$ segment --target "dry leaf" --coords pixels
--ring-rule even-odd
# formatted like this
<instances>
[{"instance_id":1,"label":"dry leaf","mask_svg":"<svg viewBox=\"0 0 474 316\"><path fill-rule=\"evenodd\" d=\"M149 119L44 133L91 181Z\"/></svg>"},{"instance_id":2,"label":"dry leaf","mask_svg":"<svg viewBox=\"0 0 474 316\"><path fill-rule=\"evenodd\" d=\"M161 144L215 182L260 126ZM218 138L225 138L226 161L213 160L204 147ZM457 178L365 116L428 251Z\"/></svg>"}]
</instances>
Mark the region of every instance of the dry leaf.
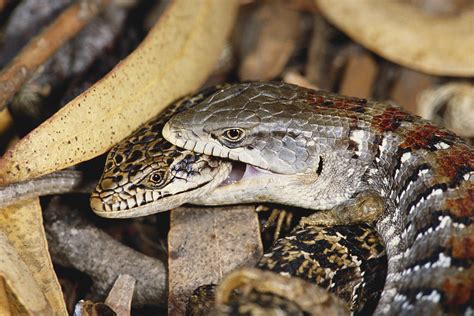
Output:
<instances>
[{"instance_id":1,"label":"dry leaf","mask_svg":"<svg viewBox=\"0 0 474 316\"><path fill-rule=\"evenodd\" d=\"M474 75L474 59L472 55L474 51L474 34L473 29L474 9L467 8L460 13L447 16L436 16L427 14L418 8L406 1L372 0L340 0L336 1L328 0L316 0L322 14L354 40L391 61L413 69L435 75L444 75L470 77Z\"/></svg>"},{"instance_id":2,"label":"dry leaf","mask_svg":"<svg viewBox=\"0 0 474 316\"><path fill-rule=\"evenodd\" d=\"M458 135L467 138L474 137L474 85L467 82L454 82L425 90L419 93L417 97L417 114L423 117L449 129Z\"/></svg>"},{"instance_id":3,"label":"dry leaf","mask_svg":"<svg viewBox=\"0 0 474 316\"><path fill-rule=\"evenodd\" d=\"M22 264L26 266L37 285L56 315L67 315L66 307L64 301L61 289L52 265L51 259L49 255L43 224L41 208L38 197L0 209L0 230L5 236L15 251L16 255L20 258ZM27 304L28 309L30 300L19 295ZM20 283L22 279L10 279L15 283Z\"/></svg>"},{"instance_id":4,"label":"dry leaf","mask_svg":"<svg viewBox=\"0 0 474 316\"><path fill-rule=\"evenodd\" d=\"M26 265L20 257L15 249L10 243L6 235L0 231L0 276L6 285L0 295L3 301L7 303L6 309L13 315L51 315L52 311L51 307L46 300L39 285Z\"/></svg>"},{"instance_id":5,"label":"dry leaf","mask_svg":"<svg viewBox=\"0 0 474 316\"><path fill-rule=\"evenodd\" d=\"M172 211L171 216L170 230L168 235L169 255L168 263L169 269L169 284L168 313L174 315L184 313L187 301L195 289L201 285L218 282L223 276L239 266L256 264L263 252L257 215L253 206L241 206L236 208L229 207L209 208L179 208Z\"/></svg>"},{"instance_id":6,"label":"dry leaf","mask_svg":"<svg viewBox=\"0 0 474 316\"><path fill-rule=\"evenodd\" d=\"M169 6L161 18L138 48L101 80L85 92L70 102L53 116L24 138L5 154L0 161L0 183L10 183L35 177L76 164L102 154L114 144L128 135L140 125L159 112L171 101L198 88L212 70L224 45L226 37L232 26L237 7L237 1L204 0L198 1L174 0Z\"/></svg>"}]
</instances>

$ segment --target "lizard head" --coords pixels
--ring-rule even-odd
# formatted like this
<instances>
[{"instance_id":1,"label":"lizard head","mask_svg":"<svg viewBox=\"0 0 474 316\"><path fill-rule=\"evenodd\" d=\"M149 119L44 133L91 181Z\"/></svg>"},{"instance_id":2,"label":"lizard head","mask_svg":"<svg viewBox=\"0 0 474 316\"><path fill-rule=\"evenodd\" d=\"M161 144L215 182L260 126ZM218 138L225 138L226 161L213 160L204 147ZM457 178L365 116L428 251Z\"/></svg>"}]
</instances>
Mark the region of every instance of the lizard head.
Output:
<instances>
[{"instance_id":1,"label":"lizard head","mask_svg":"<svg viewBox=\"0 0 474 316\"><path fill-rule=\"evenodd\" d=\"M312 132L303 134L301 126L307 123L307 115L311 109L305 101L311 90L283 83L246 83L229 86L219 91L188 110L172 117L163 129L163 135L166 139L180 147L197 152L244 162L259 168L281 174L305 173L318 163L320 147L325 144L311 142Z\"/></svg>"},{"instance_id":2,"label":"lizard head","mask_svg":"<svg viewBox=\"0 0 474 316\"><path fill-rule=\"evenodd\" d=\"M104 217L121 218L142 216L168 210L181 205L198 196L211 190L221 183L231 171L230 163L217 158L191 152L177 147L163 139L161 132L164 123L169 116L163 114L161 119L153 119L143 126L130 136L112 148L106 159L104 171L91 197L90 202L92 208L95 213Z\"/></svg>"}]
</instances>

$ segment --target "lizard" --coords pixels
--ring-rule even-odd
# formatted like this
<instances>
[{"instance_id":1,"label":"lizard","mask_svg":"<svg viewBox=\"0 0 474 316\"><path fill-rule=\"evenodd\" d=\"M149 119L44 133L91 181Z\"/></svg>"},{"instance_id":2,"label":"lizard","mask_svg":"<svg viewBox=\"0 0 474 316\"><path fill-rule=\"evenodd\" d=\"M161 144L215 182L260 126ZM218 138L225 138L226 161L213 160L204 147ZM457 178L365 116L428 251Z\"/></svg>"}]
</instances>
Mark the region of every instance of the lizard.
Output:
<instances>
[{"instance_id":1,"label":"lizard","mask_svg":"<svg viewBox=\"0 0 474 316\"><path fill-rule=\"evenodd\" d=\"M386 103L339 95L278 82L262 83L255 82L238 84L223 88L191 108L173 116L163 128L164 138L179 147L197 152L242 162L251 169L254 179L216 188L207 203L214 204L260 201L268 201L319 210L306 219L306 223L330 225L375 221L377 230L385 242L388 256L388 272L381 299L375 311L376 315L449 314L474 314L474 224L474 150L458 136L425 120ZM251 198L231 186L239 186L248 193L253 185L261 188Z\"/></svg>"},{"instance_id":2,"label":"lizard","mask_svg":"<svg viewBox=\"0 0 474 316\"><path fill-rule=\"evenodd\" d=\"M161 133L162 128L172 115L190 108L217 92L225 86L216 86L204 90L192 96L185 97L171 104L165 111L146 123L131 135L113 147L107 155L103 174L91 196L91 208L98 215L111 218L121 218L141 216L171 209L187 202L193 203L203 196L213 197L216 184L229 185L243 179L252 179L252 172L247 172L246 167L223 159L180 149L163 139ZM380 282L385 276L385 251L383 245L372 227L368 225L347 225L333 228L329 231L326 227L314 225L296 226L296 228L267 252L258 265L261 269L277 271L287 275L297 275L334 292L347 301L351 310L355 312L370 310L369 301L376 299L381 290ZM243 193L237 185L236 191Z\"/></svg>"}]
</instances>

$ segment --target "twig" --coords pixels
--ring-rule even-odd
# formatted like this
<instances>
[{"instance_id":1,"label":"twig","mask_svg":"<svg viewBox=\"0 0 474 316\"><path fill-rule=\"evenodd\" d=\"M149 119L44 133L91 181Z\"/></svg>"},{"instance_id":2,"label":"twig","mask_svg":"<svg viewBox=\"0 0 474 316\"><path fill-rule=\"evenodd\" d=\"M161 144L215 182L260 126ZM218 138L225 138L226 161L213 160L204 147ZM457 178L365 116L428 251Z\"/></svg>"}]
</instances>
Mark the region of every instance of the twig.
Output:
<instances>
[{"instance_id":1,"label":"twig","mask_svg":"<svg viewBox=\"0 0 474 316\"><path fill-rule=\"evenodd\" d=\"M167 272L165 266L161 261L144 255L120 243L101 230L96 228L85 218L84 213L77 210L71 210L67 206L59 204L59 199L54 199L44 212L44 222L51 254L53 261L68 267L73 267L85 273L91 277L94 283L94 291L103 298L107 295L118 276L122 274L128 274L137 280L133 300L133 306L147 305L166 306L166 292Z\"/></svg>"},{"instance_id":2,"label":"twig","mask_svg":"<svg viewBox=\"0 0 474 316\"><path fill-rule=\"evenodd\" d=\"M38 196L68 193L91 193L97 183L97 179L87 179L82 171L74 170L60 170L40 177L25 181L15 183L5 186L0 186L0 206L4 207L16 202Z\"/></svg>"},{"instance_id":3,"label":"twig","mask_svg":"<svg viewBox=\"0 0 474 316\"><path fill-rule=\"evenodd\" d=\"M4 109L7 103L22 86L42 64L46 61L67 41L79 32L91 19L97 15L100 10L111 0L82 0L72 5L61 14L46 28L37 36L31 40L0 74L0 112Z\"/></svg>"}]
</instances>

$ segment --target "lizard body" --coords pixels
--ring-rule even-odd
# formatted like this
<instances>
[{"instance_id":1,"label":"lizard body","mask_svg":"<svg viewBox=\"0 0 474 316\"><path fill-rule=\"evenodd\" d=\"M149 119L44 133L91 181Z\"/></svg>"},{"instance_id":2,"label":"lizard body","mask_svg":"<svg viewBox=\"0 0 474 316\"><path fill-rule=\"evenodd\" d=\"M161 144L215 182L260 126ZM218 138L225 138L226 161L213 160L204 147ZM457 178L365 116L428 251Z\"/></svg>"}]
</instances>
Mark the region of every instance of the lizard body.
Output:
<instances>
[{"instance_id":1,"label":"lizard body","mask_svg":"<svg viewBox=\"0 0 474 316\"><path fill-rule=\"evenodd\" d=\"M98 215L108 217L134 217L164 211L187 202L199 202L200 197L205 196L212 198L216 182L222 181L222 175L227 175L229 162L222 159L178 148L164 140L161 135L161 129L171 115L189 108L219 91L223 87L212 87L192 96L181 99L173 104L163 113L152 119L131 135L115 146L108 154L104 171L91 197L91 207ZM329 229L314 225L305 225L296 229L270 249L259 265L261 269L278 271L289 276L299 276L308 280L335 293L346 300L350 309L355 312L364 311L370 308L369 304L380 294L381 289L380 282L373 282L384 278L386 269L384 246L369 225L357 225L336 227ZM233 165L233 172L237 171L237 175L230 175L223 184L235 184L242 176L243 171ZM248 198L254 199L259 187L264 188L265 183L255 183L253 187L256 191L247 193ZM160 175L158 184L153 178L156 173ZM243 192L237 187L236 192L242 196ZM244 179L253 180L250 175Z\"/></svg>"},{"instance_id":2,"label":"lizard body","mask_svg":"<svg viewBox=\"0 0 474 316\"><path fill-rule=\"evenodd\" d=\"M474 150L460 138L446 130L436 127L427 121L384 103L375 102L307 89L284 83L246 83L224 88L192 108L173 117L163 129L163 136L171 142L186 149L243 162L249 165L263 178L292 179L286 182L269 181L256 199L322 210L305 222L331 225L376 220L378 231L386 242L388 258L388 272L384 290L375 314L397 315L402 314L468 314L474 312L474 224ZM211 204L238 202L240 198L234 191L226 195L226 187L219 187L213 192L223 199L208 199ZM379 201L383 204L383 212L377 212Z\"/></svg>"}]
</instances>

